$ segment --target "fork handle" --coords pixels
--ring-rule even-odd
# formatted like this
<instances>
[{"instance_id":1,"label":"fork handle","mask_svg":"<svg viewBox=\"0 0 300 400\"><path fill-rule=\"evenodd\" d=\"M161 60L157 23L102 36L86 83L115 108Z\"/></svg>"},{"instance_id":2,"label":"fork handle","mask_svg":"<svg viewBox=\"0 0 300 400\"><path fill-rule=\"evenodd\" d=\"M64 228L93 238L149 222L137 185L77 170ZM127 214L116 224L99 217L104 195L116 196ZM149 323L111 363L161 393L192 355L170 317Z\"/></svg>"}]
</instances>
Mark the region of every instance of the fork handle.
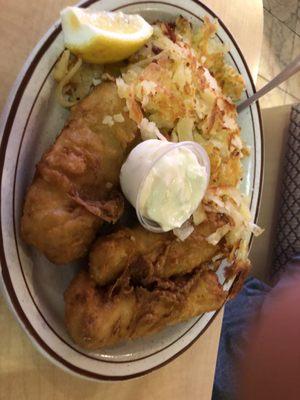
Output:
<instances>
[{"instance_id":1,"label":"fork handle","mask_svg":"<svg viewBox=\"0 0 300 400\"><path fill-rule=\"evenodd\" d=\"M275 77L263 87L258 91L243 102L237 106L238 114L254 102L256 102L259 98L263 96L274 88L278 86L300 70L300 54L282 71Z\"/></svg>"}]
</instances>

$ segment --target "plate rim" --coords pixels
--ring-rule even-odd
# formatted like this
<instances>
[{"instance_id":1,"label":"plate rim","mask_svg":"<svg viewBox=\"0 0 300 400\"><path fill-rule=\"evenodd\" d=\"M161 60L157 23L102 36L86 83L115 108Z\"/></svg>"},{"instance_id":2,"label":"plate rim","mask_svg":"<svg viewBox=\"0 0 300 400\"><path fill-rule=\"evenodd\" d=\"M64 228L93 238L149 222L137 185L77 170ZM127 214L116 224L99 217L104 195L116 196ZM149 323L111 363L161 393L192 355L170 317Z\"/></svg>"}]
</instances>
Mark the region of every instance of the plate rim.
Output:
<instances>
[{"instance_id":1,"label":"plate rim","mask_svg":"<svg viewBox=\"0 0 300 400\"><path fill-rule=\"evenodd\" d=\"M216 311L202 330L180 350L164 361L148 369L129 375L114 376L104 375L77 367L65 359L48 346L44 339L38 334L25 314L13 287L8 271L8 267L6 261L2 234L0 237L0 251L1 273L4 296L8 303L14 315L33 344L50 360L61 367L77 376L100 381L120 381L132 379L142 376L162 367L178 357L195 343L199 338L210 326L219 313L223 306ZM12 87L3 110L0 120L1 136L0 159L0 187L2 187L2 180L6 149L13 121L21 99L32 74L44 53L61 30L61 25L60 21L56 21L38 42L28 57ZM219 16L206 5L198 0L190 0L202 8L215 19L216 17L219 23L233 43L242 61L247 73L253 92L257 91L247 62L238 44L233 35ZM260 178L259 182L258 191L257 204L255 212L254 221L257 221L261 200L264 166L264 146L263 127L259 102L255 104L258 117L261 148ZM85 8L101 0L88 0L79 2L77 5ZM2 221L0 212L0 228L2 233ZM252 235L249 245L249 251L251 246L253 237ZM2 202L2 193L0 193L0 207ZM172 0L170 0L170 5L172 5ZM142 3L149 3L145 1Z\"/></svg>"}]
</instances>

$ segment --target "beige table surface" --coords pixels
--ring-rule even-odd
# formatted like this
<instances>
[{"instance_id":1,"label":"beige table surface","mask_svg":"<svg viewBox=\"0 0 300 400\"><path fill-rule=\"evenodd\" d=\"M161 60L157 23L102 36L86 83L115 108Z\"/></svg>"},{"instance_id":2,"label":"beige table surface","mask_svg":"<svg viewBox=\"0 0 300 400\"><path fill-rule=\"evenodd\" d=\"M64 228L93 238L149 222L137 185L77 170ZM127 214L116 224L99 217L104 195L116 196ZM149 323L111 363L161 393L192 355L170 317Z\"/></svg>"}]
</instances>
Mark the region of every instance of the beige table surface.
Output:
<instances>
[{"instance_id":1,"label":"beige table surface","mask_svg":"<svg viewBox=\"0 0 300 400\"><path fill-rule=\"evenodd\" d=\"M193 399L210 400L223 313L221 312L201 338L186 352L170 364L155 372L137 380L118 383L101 383L84 381L68 374L53 365L45 359L35 350L10 313L2 297L0 297L0 400L33 400L88 399L122 400L179 399L189 400ZM29 52L43 34L58 17L59 10L75 2L64 0L0 0L0 111L3 107L10 88ZM202 0L220 16L236 38L248 62L251 72L256 80L261 48L263 25L263 13L262 0Z\"/></svg>"}]
</instances>

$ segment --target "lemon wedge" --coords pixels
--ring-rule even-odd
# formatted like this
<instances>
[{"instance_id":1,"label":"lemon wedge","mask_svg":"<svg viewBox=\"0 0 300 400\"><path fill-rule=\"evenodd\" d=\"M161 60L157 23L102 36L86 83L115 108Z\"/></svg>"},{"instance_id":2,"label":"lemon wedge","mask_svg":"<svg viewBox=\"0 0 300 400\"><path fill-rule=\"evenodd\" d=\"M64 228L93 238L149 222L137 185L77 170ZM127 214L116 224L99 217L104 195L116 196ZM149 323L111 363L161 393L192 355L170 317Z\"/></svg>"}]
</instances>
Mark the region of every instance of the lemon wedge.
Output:
<instances>
[{"instance_id":1,"label":"lemon wedge","mask_svg":"<svg viewBox=\"0 0 300 400\"><path fill-rule=\"evenodd\" d=\"M99 64L116 62L127 58L143 46L153 33L153 29L140 15L128 15L121 12L108 12L104 11L98 12L93 12L77 7L68 7L61 11L61 16L65 45L71 52L80 57L87 62Z\"/></svg>"}]
</instances>

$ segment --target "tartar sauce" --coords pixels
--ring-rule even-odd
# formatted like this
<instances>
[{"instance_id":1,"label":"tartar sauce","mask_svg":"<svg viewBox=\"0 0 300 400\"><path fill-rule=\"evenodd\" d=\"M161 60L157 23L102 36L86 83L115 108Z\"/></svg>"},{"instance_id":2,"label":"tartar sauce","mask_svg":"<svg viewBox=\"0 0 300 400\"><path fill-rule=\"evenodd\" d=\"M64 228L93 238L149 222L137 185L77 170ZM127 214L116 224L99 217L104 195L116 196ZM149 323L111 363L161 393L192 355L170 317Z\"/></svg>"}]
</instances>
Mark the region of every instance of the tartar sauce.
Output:
<instances>
[{"instance_id":1,"label":"tartar sauce","mask_svg":"<svg viewBox=\"0 0 300 400\"><path fill-rule=\"evenodd\" d=\"M151 169L142 186L139 198L139 207L141 215L159 224L163 231L168 231L181 226L190 217L197 207L203 196L207 185L207 177L206 168L200 164L196 156L190 149L183 147L177 147L170 151L157 161Z\"/></svg>"},{"instance_id":2,"label":"tartar sauce","mask_svg":"<svg viewBox=\"0 0 300 400\"><path fill-rule=\"evenodd\" d=\"M204 149L194 142L187 142L175 143L153 139L144 141L134 148L121 168L120 181L123 192L127 198L136 209L139 220L146 229L154 230L147 221L155 222L159 226L159 230L155 229L154 231L167 231L181 227L188 219L196 209L204 195L209 179L209 159Z\"/></svg>"}]
</instances>

